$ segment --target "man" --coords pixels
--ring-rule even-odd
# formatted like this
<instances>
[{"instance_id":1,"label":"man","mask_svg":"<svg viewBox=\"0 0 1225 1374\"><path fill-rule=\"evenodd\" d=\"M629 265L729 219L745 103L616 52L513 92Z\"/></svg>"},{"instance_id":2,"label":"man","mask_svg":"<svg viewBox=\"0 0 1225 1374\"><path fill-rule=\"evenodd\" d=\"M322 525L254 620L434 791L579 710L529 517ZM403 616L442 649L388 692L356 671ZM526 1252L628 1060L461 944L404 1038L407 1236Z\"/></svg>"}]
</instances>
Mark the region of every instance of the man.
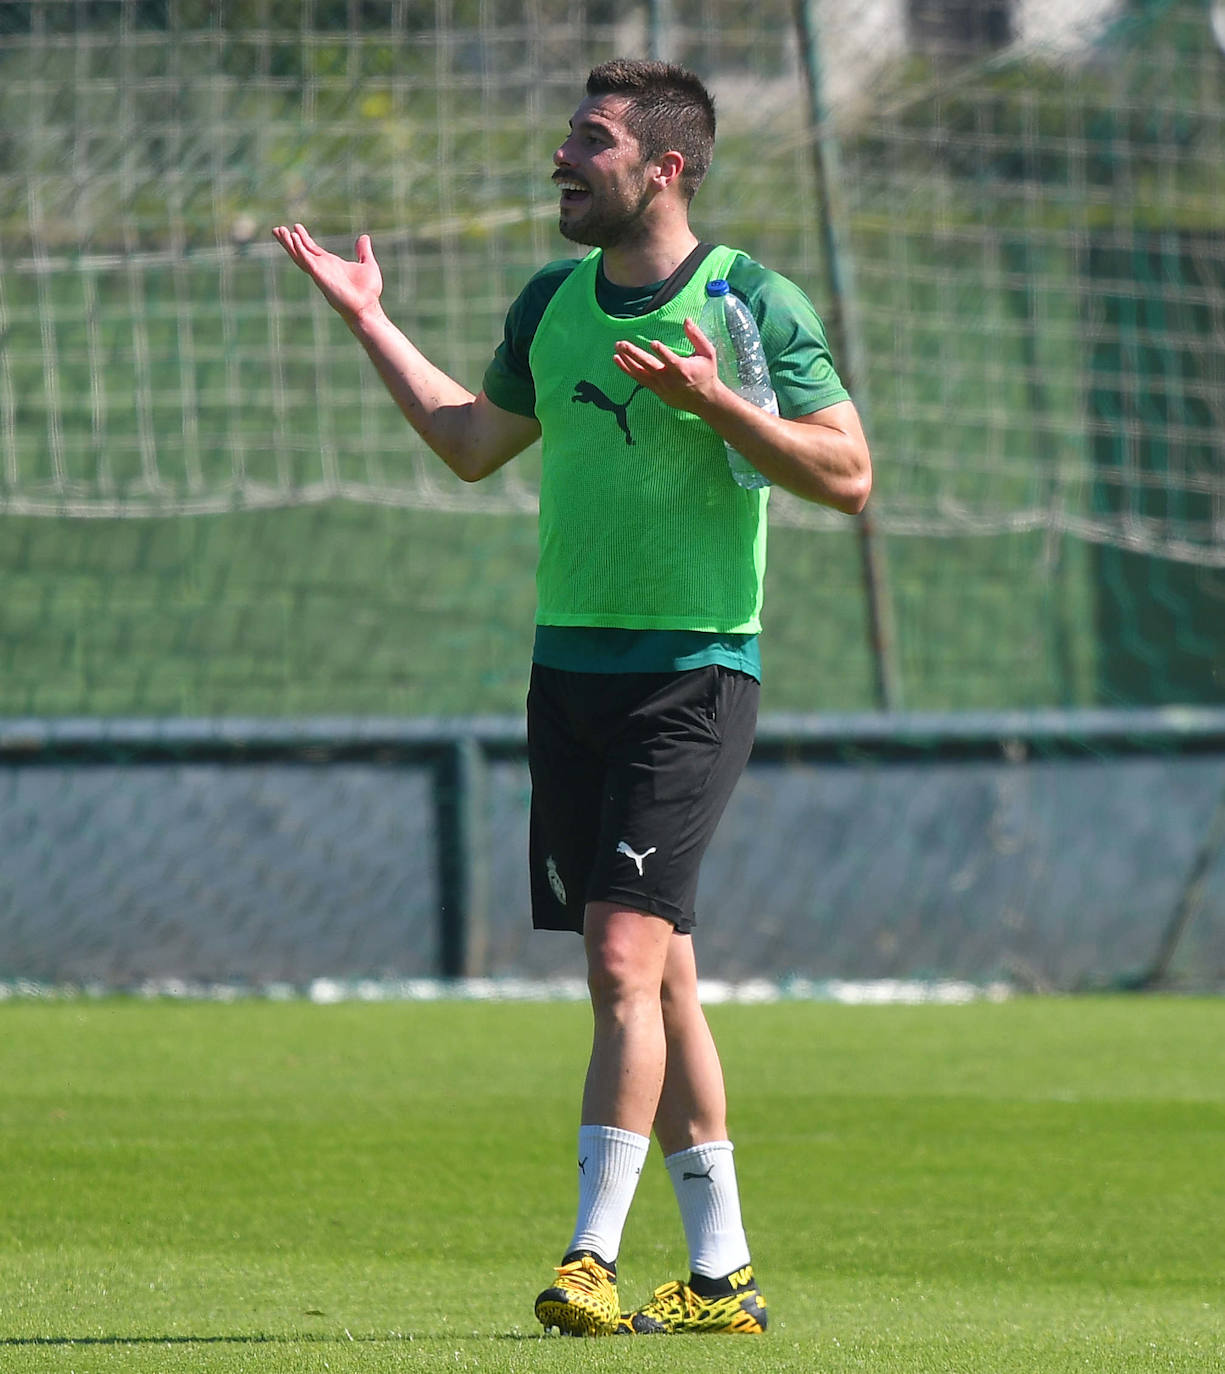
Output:
<instances>
[{"instance_id":1,"label":"man","mask_svg":"<svg viewBox=\"0 0 1225 1374\"><path fill-rule=\"evenodd\" d=\"M764 1332L767 1317L743 1228L719 1060L699 1000L692 937L698 865L751 748L757 706L766 491L741 489L728 473L725 440L777 486L850 514L862 510L872 484L869 453L857 415L831 364L819 319L799 289L733 250L698 243L688 210L714 153L714 104L697 76L669 64L619 60L596 67L554 162L562 235L595 251L542 268L509 310L505 336L476 395L432 365L381 312L381 274L365 234L351 263L321 249L301 225L273 232L356 334L409 423L461 479L478 481L542 438L537 628L527 712L532 792L530 855L533 926L583 933L595 1030L579 1125L579 1205L575 1228L554 1282L537 1297L536 1314L545 1327L576 1335L705 1331ZM674 1184L690 1255L690 1278L665 1284L638 1310L621 1313L615 1279L621 1235L653 1130ZM759 318L781 413L756 408L719 381L713 344L695 325L708 280L724 277Z\"/></svg>"}]
</instances>

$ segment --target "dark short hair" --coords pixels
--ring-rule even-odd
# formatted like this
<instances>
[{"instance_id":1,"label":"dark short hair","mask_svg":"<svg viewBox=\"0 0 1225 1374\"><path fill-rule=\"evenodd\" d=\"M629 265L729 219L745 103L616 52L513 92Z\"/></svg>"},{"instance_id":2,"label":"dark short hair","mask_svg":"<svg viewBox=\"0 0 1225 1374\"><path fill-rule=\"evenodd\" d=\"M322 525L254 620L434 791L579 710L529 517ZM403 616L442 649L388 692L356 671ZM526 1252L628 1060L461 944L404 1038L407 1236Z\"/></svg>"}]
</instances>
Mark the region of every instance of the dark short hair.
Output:
<instances>
[{"instance_id":1,"label":"dark short hair","mask_svg":"<svg viewBox=\"0 0 1225 1374\"><path fill-rule=\"evenodd\" d=\"M644 158L655 159L670 151L679 151L685 160L681 183L688 199L692 199L710 167L713 156L716 124L714 100L698 76L678 65L657 61L617 58L592 68L585 87L588 97L610 94L627 98L626 126L637 140Z\"/></svg>"}]
</instances>

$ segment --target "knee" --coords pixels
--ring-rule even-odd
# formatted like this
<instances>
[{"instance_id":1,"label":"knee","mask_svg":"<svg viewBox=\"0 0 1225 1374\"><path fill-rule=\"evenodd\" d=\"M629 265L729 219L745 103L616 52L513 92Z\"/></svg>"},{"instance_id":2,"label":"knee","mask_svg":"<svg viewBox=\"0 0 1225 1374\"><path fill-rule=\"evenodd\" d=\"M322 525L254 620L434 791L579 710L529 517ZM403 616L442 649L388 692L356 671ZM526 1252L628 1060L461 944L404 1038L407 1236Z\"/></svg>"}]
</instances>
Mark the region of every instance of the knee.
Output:
<instances>
[{"instance_id":1,"label":"knee","mask_svg":"<svg viewBox=\"0 0 1225 1374\"><path fill-rule=\"evenodd\" d=\"M633 950L622 944L605 942L589 952L587 975L588 986L593 1004L598 1007L612 1007L649 997L658 1003L660 996L659 984L634 956Z\"/></svg>"},{"instance_id":2,"label":"knee","mask_svg":"<svg viewBox=\"0 0 1225 1374\"><path fill-rule=\"evenodd\" d=\"M627 913L628 919L599 920L590 924L587 935L587 957L588 985L593 1004L598 1008L629 1004L646 999L659 1005L663 974L658 925L659 918L636 913Z\"/></svg>"}]
</instances>

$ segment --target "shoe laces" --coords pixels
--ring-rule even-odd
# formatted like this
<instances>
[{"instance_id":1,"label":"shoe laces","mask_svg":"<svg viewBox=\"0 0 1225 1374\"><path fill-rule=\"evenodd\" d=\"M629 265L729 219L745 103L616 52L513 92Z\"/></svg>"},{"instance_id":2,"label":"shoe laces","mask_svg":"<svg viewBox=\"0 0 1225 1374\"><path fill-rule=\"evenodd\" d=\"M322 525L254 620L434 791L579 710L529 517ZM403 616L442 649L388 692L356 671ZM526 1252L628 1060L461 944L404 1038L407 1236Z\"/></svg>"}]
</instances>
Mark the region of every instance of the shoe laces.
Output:
<instances>
[{"instance_id":1,"label":"shoe laces","mask_svg":"<svg viewBox=\"0 0 1225 1374\"><path fill-rule=\"evenodd\" d=\"M682 1280L674 1280L662 1285L655 1290L652 1297L641 1310L648 1316L690 1315L695 1309L700 1301L689 1285Z\"/></svg>"},{"instance_id":2,"label":"shoe laces","mask_svg":"<svg viewBox=\"0 0 1225 1374\"><path fill-rule=\"evenodd\" d=\"M568 1280L568 1286L587 1292L594 1296L600 1295L601 1288L612 1283L611 1275L598 1262L589 1256L583 1256L578 1259L556 1267L559 1276Z\"/></svg>"}]
</instances>

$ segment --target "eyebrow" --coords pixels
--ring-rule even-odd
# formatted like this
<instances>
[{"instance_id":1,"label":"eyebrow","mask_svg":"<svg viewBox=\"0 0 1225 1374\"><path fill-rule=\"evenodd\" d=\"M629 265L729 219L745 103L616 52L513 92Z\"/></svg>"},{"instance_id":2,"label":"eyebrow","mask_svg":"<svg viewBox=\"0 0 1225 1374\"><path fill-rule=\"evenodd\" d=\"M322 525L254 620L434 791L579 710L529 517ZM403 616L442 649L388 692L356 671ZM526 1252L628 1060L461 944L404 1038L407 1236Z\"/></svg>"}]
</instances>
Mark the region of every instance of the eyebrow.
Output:
<instances>
[{"instance_id":1,"label":"eyebrow","mask_svg":"<svg viewBox=\"0 0 1225 1374\"><path fill-rule=\"evenodd\" d=\"M585 117L576 125L572 118L568 126L572 132L583 129L589 129L606 134L612 134L612 125L598 118Z\"/></svg>"}]
</instances>

